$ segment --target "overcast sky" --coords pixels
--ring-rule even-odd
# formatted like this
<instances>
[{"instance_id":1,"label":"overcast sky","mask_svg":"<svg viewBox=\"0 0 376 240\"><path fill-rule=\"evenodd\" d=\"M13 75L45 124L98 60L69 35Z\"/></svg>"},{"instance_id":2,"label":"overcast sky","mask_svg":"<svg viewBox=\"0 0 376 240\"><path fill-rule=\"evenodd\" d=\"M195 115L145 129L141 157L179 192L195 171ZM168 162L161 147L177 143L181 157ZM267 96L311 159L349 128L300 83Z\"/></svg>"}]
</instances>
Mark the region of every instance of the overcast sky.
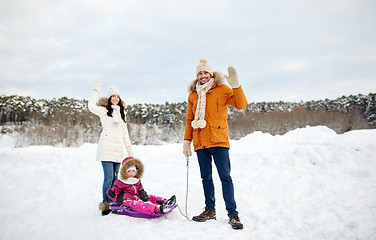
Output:
<instances>
[{"instance_id":1,"label":"overcast sky","mask_svg":"<svg viewBox=\"0 0 376 240\"><path fill-rule=\"evenodd\" d=\"M96 80L102 80L106 86L101 95L106 96L109 85L117 85L126 104L149 103L182 102L187 100L187 86L195 77L195 70L201 57L207 57L214 71L226 73L229 65L235 66L249 102L272 101L291 101L332 99L346 95L376 93L376 0L280 0L239 0L84 0L14 0L0 2L0 95L16 94L46 99L65 97L87 99Z\"/></svg>"}]
</instances>

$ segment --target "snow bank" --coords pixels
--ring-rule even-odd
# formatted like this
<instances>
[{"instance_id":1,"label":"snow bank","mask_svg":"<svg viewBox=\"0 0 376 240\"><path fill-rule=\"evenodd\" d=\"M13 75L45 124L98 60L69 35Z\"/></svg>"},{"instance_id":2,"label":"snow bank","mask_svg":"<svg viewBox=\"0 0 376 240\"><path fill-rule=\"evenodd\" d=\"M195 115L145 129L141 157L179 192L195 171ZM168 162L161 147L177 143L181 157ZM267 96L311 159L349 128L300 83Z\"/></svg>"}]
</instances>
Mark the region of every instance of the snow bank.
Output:
<instances>
[{"instance_id":1,"label":"snow bank","mask_svg":"<svg viewBox=\"0 0 376 240\"><path fill-rule=\"evenodd\" d=\"M13 147L14 145L14 138L12 136L4 134L0 134L0 148L6 147L10 148L8 147Z\"/></svg>"},{"instance_id":2,"label":"snow bank","mask_svg":"<svg viewBox=\"0 0 376 240\"><path fill-rule=\"evenodd\" d=\"M62 148L43 146L17 148L1 145L0 152L0 190L1 194L0 217L0 239L123 239L127 238L152 239L345 239L373 239L376 234L376 130L352 131L339 136L326 127L307 127L279 136L256 132L236 141L231 141L231 150L232 174L240 219L244 224L244 230L234 232L229 225L221 192L220 181L214 169L217 203L217 220L200 223L188 221L176 210L164 217L150 220L133 218L113 214L102 217L97 207L101 197L101 187L103 175L100 163L95 161L96 144L85 144L78 148ZM182 153L182 144L134 146L134 152L145 164L143 184L147 192L167 197L175 193L182 210L185 206L186 178L186 160ZM189 162L189 180L188 213L190 217L200 213L204 205L203 195L197 160L194 155Z\"/></svg>"}]
</instances>

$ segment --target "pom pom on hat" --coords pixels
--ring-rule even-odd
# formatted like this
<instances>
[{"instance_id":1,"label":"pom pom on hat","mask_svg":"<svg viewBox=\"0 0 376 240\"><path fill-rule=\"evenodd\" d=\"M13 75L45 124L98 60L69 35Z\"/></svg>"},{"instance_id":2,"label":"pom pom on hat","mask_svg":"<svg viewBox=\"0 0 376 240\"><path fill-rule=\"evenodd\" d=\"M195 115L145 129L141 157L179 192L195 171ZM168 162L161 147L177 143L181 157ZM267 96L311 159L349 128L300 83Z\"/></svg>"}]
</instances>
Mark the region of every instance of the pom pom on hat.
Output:
<instances>
[{"instance_id":1,"label":"pom pom on hat","mask_svg":"<svg viewBox=\"0 0 376 240\"><path fill-rule=\"evenodd\" d=\"M108 98L109 98L113 95L119 95L120 97L120 91L116 88L117 87L113 85L109 87L109 91L107 97Z\"/></svg>"},{"instance_id":2,"label":"pom pom on hat","mask_svg":"<svg viewBox=\"0 0 376 240\"><path fill-rule=\"evenodd\" d=\"M202 57L200 60L199 64L196 69L196 77L197 75L200 71L204 71L210 73L211 76L213 76L213 72L211 67L208 62L208 59L206 57Z\"/></svg>"},{"instance_id":3,"label":"pom pom on hat","mask_svg":"<svg viewBox=\"0 0 376 240\"><path fill-rule=\"evenodd\" d=\"M208 63L208 58L204 57L200 58L199 64L200 63Z\"/></svg>"}]
</instances>

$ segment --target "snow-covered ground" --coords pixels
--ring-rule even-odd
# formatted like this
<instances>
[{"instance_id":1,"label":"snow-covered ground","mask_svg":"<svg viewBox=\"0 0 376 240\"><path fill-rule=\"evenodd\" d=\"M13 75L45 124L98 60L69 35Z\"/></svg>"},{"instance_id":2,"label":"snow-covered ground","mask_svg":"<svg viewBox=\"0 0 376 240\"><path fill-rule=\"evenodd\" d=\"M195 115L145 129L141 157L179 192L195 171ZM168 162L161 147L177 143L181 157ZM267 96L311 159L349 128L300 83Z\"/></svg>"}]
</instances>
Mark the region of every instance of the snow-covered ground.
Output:
<instances>
[{"instance_id":1,"label":"snow-covered ground","mask_svg":"<svg viewBox=\"0 0 376 240\"><path fill-rule=\"evenodd\" d=\"M202 240L225 239L376 239L376 130L365 130L353 131L340 135L325 127L318 126L298 129L281 136L272 136L258 131L237 141L231 141L231 150L232 174L239 214L244 226L244 230L232 230L228 222L218 176L214 170L217 201L217 220L200 223L189 221L181 215L178 209L163 217L156 219L141 219L112 214L102 217L98 209L98 204L101 199L101 187L103 175L100 163L95 160L96 144L85 144L78 148L61 148L45 146L14 148L8 143L11 139L0 138L0 239L198 239ZM135 155L141 159L145 165L143 184L147 192L167 197L176 194L181 210L185 209L186 178L187 168L181 144L134 146ZM189 179L188 212L189 217L199 214L204 206L203 194L196 156L192 156L189 162Z\"/></svg>"}]
</instances>

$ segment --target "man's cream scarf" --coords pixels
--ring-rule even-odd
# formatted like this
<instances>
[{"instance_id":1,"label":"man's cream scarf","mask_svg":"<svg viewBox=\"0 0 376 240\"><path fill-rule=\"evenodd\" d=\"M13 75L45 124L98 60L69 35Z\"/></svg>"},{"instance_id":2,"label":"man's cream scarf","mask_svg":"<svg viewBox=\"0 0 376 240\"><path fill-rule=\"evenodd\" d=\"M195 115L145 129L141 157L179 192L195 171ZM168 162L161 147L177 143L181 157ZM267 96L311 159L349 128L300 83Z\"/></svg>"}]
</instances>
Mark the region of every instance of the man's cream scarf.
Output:
<instances>
[{"instance_id":1,"label":"man's cream scarf","mask_svg":"<svg viewBox=\"0 0 376 240\"><path fill-rule=\"evenodd\" d=\"M191 126L195 129L200 128L205 128L206 124L205 118L206 98L206 93L211 89L214 84L214 78L211 78L208 82L202 85L201 85L199 81L196 84L196 90L198 94L198 100L195 113L195 119L191 122Z\"/></svg>"}]
</instances>

